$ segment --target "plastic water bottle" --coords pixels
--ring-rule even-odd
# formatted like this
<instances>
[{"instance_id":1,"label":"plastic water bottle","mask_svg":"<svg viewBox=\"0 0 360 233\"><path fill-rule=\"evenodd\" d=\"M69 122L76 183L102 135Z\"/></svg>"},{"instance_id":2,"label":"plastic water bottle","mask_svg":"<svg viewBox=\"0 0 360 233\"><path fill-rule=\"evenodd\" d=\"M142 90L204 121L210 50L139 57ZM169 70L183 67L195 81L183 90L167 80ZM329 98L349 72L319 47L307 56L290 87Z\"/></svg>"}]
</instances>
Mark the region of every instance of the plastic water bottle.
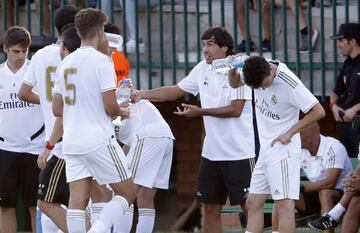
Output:
<instances>
[{"instance_id":1,"label":"plastic water bottle","mask_svg":"<svg viewBox=\"0 0 360 233\"><path fill-rule=\"evenodd\" d=\"M226 74L229 70L231 68L241 68L244 66L246 59L250 58L248 57L250 56L237 54L238 55L230 56L229 56L223 59L217 59L212 62L212 66L215 71L219 73Z\"/></svg>"},{"instance_id":2,"label":"plastic water bottle","mask_svg":"<svg viewBox=\"0 0 360 233\"><path fill-rule=\"evenodd\" d=\"M122 83L117 90L117 100L119 103L123 102L131 100L130 99L131 90L130 87L130 79L124 79L122 82Z\"/></svg>"},{"instance_id":3,"label":"plastic water bottle","mask_svg":"<svg viewBox=\"0 0 360 233\"><path fill-rule=\"evenodd\" d=\"M229 57L230 61L229 61L231 65L231 67L238 68L243 68L245 63L245 61L250 57L247 55L237 55L234 57Z\"/></svg>"},{"instance_id":4,"label":"plastic water bottle","mask_svg":"<svg viewBox=\"0 0 360 233\"><path fill-rule=\"evenodd\" d=\"M122 49L123 41L123 37L120 35L112 33L105 33L107 39L109 43L109 46L115 48L117 49L115 50L121 51Z\"/></svg>"}]
</instances>

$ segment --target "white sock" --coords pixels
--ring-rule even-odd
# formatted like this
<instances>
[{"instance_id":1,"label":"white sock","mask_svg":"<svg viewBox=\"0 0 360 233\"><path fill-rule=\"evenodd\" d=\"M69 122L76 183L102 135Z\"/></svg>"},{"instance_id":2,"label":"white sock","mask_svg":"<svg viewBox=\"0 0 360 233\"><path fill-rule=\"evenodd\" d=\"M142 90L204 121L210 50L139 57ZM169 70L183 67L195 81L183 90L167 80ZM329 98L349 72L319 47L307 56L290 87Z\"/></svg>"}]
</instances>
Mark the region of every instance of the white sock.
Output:
<instances>
[{"instance_id":1,"label":"white sock","mask_svg":"<svg viewBox=\"0 0 360 233\"><path fill-rule=\"evenodd\" d=\"M68 231L72 233L82 233L86 232L85 216L85 212L84 210L76 209L68 209L67 212L67 221Z\"/></svg>"},{"instance_id":2,"label":"white sock","mask_svg":"<svg viewBox=\"0 0 360 233\"><path fill-rule=\"evenodd\" d=\"M138 223L136 229L136 233L152 233L154 227L155 217L155 209L141 208L139 208L139 216Z\"/></svg>"},{"instance_id":3,"label":"white sock","mask_svg":"<svg viewBox=\"0 0 360 233\"><path fill-rule=\"evenodd\" d=\"M253 233L251 232L246 230L245 233Z\"/></svg>"},{"instance_id":4,"label":"white sock","mask_svg":"<svg viewBox=\"0 0 360 233\"><path fill-rule=\"evenodd\" d=\"M129 208L118 222L114 225L114 229L113 233L130 233L133 221L134 209L134 207L132 203Z\"/></svg>"},{"instance_id":5,"label":"white sock","mask_svg":"<svg viewBox=\"0 0 360 233\"><path fill-rule=\"evenodd\" d=\"M281 233L278 231L272 231L272 233Z\"/></svg>"},{"instance_id":6,"label":"white sock","mask_svg":"<svg viewBox=\"0 0 360 233\"><path fill-rule=\"evenodd\" d=\"M97 203L92 203L91 208L91 225L93 225L99 218L101 212L106 203L104 202L99 202Z\"/></svg>"},{"instance_id":7,"label":"white sock","mask_svg":"<svg viewBox=\"0 0 360 233\"><path fill-rule=\"evenodd\" d=\"M117 195L113 197L111 201L106 204L100 214L100 217L91 228L89 232L99 233L104 232L109 229L114 224L124 215L127 209L129 209L129 205L127 201L124 197Z\"/></svg>"},{"instance_id":8,"label":"white sock","mask_svg":"<svg viewBox=\"0 0 360 233\"><path fill-rule=\"evenodd\" d=\"M47 233L57 233L59 229L57 226L46 214L42 213L41 219L42 231Z\"/></svg>"},{"instance_id":9,"label":"white sock","mask_svg":"<svg viewBox=\"0 0 360 233\"><path fill-rule=\"evenodd\" d=\"M333 220L338 221L339 221L340 217L343 215L346 210L346 208L345 208L339 203L333 207L329 212L330 213L328 213Z\"/></svg>"}]
</instances>

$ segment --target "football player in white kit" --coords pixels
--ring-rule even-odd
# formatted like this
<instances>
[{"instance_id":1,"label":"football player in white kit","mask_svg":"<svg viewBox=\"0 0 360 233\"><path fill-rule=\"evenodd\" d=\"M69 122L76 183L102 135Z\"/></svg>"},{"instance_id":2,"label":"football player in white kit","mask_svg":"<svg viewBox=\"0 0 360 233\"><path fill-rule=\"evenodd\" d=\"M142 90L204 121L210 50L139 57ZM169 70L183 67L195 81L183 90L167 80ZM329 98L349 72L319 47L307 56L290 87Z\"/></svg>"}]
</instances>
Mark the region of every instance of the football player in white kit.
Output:
<instances>
[{"instance_id":1,"label":"football player in white kit","mask_svg":"<svg viewBox=\"0 0 360 233\"><path fill-rule=\"evenodd\" d=\"M7 56L7 61L0 65L0 222L0 232L17 232L16 209L19 190L22 194L22 200L25 207L29 208L31 219L32 231L36 232L36 209L38 178L39 170L36 163L38 154L42 151L44 140L44 122L39 105L23 101L18 98L18 93L22 80L26 73L29 67L30 61L26 59L31 40L30 33L23 27L14 26L9 28L4 35L3 48Z\"/></svg>"},{"instance_id":2,"label":"football player in white kit","mask_svg":"<svg viewBox=\"0 0 360 233\"><path fill-rule=\"evenodd\" d=\"M130 110L130 115L129 119L123 120L123 124L116 135L118 140L124 144L123 150L128 152L127 157L133 177L134 181L138 188L137 192L138 222L137 220L136 232L151 233L153 230L155 219L155 212L154 199L158 188L163 189L168 189L169 180L172 161L173 149L173 143L174 137L169 126L163 118L155 106L147 100L142 100L129 106ZM128 218L124 218L114 226L114 233L121 233L119 232L129 233L132 225L133 211L132 205L129 210L125 215Z\"/></svg>"},{"instance_id":3,"label":"football player in white kit","mask_svg":"<svg viewBox=\"0 0 360 233\"><path fill-rule=\"evenodd\" d=\"M61 142L57 143L62 134L61 125L61 119L56 119L52 112L52 90L54 86L55 73L57 68L61 61L61 52L60 43L62 43L61 32L66 25L74 22L74 18L79 9L71 5L65 5L56 11L54 20L56 29L58 36L58 40L56 44L49 45L38 51L33 55L31 64L29 70L24 78L19 93L19 97L24 100L31 102L39 102L45 122L46 138L47 141L43 150L38 157L38 164L41 170L39 178L38 201L38 206L43 213L41 219L43 232L57 232L57 227L65 232L67 231L66 220L66 210L61 207L61 203L67 207L69 198L69 188L66 182L65 169L65 162L62 150ZM77 35L67 35L67 49L71 52L81 45L78 37L71 41L68 40ZM33 92L34 86L39 86L38 94ZM58 134L53 136L55 139L50 138L53 133Z\"/></svg>"},{"instance_id":4,"label":"football player in white kit","mask_svg":"<svg viewBox=\"0 0 360 233\"><path fill-rule=\"evenodd\" d=\"M129 112L125 109L120 108L115 98L115 73L113 64L110 58L96 50L105 40L104 25L107 19L104 13L96 9L89 8L80 10L75 17L75 25L81 40L81 47L63 60L57 71L57 76L60 93L54 95L53 105L63 106L53 113L59 117L63 117L63 150L66 162L66 176L69 183L70 191L69 207L67 213L67 224L69 232L86 232L85 223L85 210L89 197L91 182L93 177L100 185L109 183L116 194L111 201L106 204L100 214L99 220L94 223L88 233L104 232L120 219L134 201L136 196L136 191L126 159L114 136L114 128L110 118L116 116L129 117Z\"/></svg>"},{"instance_id":5,"label":"football player in white kit","mask_svg":"<svg viewBox=\"0 0 360 233\"><path fill-rule=\"evenodd\" d=\"M245 83L254 89L255 95L255 104L260 143L260 150L259 157L252 175L249 194L247 201L247 205L249 209L248 217L247 232L263 232L263 205L269 193L271 194L279 214L279 232L295 232L294 200L299 200L300 174L300 159L301 145L299 132L306 127L325 116L324 110L318 101L296 76L285 64L278 61L268 61L264 58L259 56L253 56L246 60L243 69L244 79ZM299 115L300 110L306 115L299 121Z\"/></svg>"}]
</instances>

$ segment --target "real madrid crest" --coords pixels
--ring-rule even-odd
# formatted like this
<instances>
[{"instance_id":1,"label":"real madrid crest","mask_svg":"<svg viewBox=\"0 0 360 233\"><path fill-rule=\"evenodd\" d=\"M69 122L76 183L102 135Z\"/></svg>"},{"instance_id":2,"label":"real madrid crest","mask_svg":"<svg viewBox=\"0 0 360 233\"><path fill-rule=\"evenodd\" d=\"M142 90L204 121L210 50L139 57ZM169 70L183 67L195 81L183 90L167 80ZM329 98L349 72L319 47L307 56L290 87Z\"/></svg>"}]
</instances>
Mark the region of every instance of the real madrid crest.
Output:
<instances>
[{"instance_id":1,"label":"real madrid crest","mask_svg":"<svg viewBox=\"0 0 360 233\"><path fill-rule=\"evenodd\" d=\"M277 104L277 99L276 95L272 95L271 100L271 102L273 105Z\"/></svg>"}]
</instances>

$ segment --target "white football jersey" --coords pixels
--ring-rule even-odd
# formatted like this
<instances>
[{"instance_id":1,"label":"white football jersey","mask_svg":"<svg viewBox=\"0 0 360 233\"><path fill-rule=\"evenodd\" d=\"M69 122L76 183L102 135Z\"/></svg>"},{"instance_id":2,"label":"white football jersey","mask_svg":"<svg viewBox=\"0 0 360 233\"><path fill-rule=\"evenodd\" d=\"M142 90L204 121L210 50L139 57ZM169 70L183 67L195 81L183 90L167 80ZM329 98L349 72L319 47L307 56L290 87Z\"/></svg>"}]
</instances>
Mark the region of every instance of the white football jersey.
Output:
<instances>
[{"instance_id":1,"label":"white football jersey","mask_svg":"<svg viewBox=\"0 0 360 233\"><path fill-rule=\"evenodd\" d=\"M350 159L344 146L339 141L334 138L321 135L319 148L317 154L313 157L307 149L302 149L301 154L301 167L309 180L312 182L315 182L326 178L326 169L336 168L341 170L341 172L335 187L337 189L343 189L342 181L348 173L352 172L352 164Z\"/></svg>"},{"instance_id":2,"label":"white football jersey","mask_svg":"<svg viewBox=\"0 0 360 233\"><path fill-rule=\"evenodd\" d=\"M114 128L109 115L105 112L103 96L102 93L116 88L115 81L116 76L111 58L99 52L92 47L88 46L84 46L69 55L63 60L58 69L56 74L59 81L60 92L64 100L63 119L64 132L63 139L63 154L83 154L91 152L104 145L109 143L109 141L114 135Z\"/></svg>"},{"instance_id":3,"label":"white football jersey","mask_svg":"<svg viewBox=\"0 0 360 233\"><path fill-rule=\"evenodd\" d=\"M227 76L217 72L212 66L204 61L199 62L187 76L177 84L181 89L194 95L200 94L201 108L218 108L230 105L232 100L245 100L245 104L240 117L220 118L222 117L203 116L205 131L206 133L203 145L202 156L213 161L223 161L240 160L255 157L255 148L251 99L251 90L248 86L244 86L234 89L229 86Z\"/></svg>"},{"instance_id":4,"label":"white football jersey","mask_svg":"<svg viewBox=\"0 0 360 233\"><path fill-rule=\"evenodd\" d=\"M279 62L275 77L270 87L264 89L260 88L255 90L255 99L257 123L258 127L260 143L260 152L259 161L278 161L290 154L299 156L301 148L300 136L299 134L295 134L288 145L284 145L278 142L271 148L271 142L277 137L286 132L295 124L299 121L299 117L300 109L303 113L307 113L318 101L314 96L303 84L296 76L284 63Z\"/></svg>"},{"instance_id":5,"label":"white football jersey","mask_svg":"<svg viewBox=\"0 0 360 233\"><path fill-rule=\"evenodd\" d=\"M57 68L61 61L60 52L60 46L56 44L52 44L45 47L39 50L32 56L31 63L27 72L23 80L23 82L33 87L38 86L38 92L40 99L40 105L45 122L46 140L50 138L54 125L56 119L52 111L52 90L54 87L55 77L55 73ZM55 147L51 152L60 158L63 158L62 152L61 143L56 143Z\"/></svg>"},{"instance_id":6,"label":"white football jersey","mask_svg":"<svg viewBox=\"0 0 360 233\"><path fill-rule=\"evenodd\" d=\"M175 139L173 135L169 126L162 116L158 110L150 101L146 100L141 100L137 103L129 105L130 111L130 119L123 120L123 124L120 128L119 132L117 135L118 140L127 145L130 146L133 140L151 137L157 138L160 137L165 137Z\"/></svg>"},{"instance_id":7,"label":"white football jersey","mask_svg":"<svg viewBox=\"0 0 360 233\"><path fill-rule=\"evenodd\" d=\"M6 62L0 65L0 149L15 152L37 154L41 152L44 144L44 122L39 105L19 100L18 94L23 78L29 67L30 61L26 60L23 66L15 73L10 70Z\"/></svg>"}]
</instances>

